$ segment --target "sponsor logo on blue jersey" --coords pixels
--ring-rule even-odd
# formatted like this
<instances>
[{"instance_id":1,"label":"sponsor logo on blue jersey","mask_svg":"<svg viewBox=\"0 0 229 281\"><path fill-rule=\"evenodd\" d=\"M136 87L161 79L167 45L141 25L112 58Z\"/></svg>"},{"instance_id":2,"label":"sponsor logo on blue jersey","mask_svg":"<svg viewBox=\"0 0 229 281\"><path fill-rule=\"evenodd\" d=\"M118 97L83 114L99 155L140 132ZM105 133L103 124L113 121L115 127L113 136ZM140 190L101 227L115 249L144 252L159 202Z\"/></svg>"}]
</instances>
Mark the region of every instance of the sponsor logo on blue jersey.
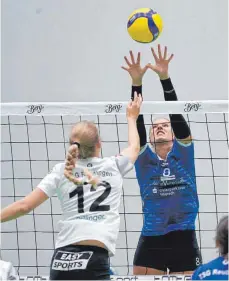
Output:
<instances>
[{"instance_id":1,"label":"sponsor logo on blue jersey","mask_svg":"<svg viewBox=\"0 0 229 281\"><path fill-rule=\"evenodd\" d=\"M196 188L194 157L194 149L193 144L186 146L182 145L175 140L172 149L165 160L160 159L151 149L148 145L139 156L135 164L136 174L140 188L143 203L144 223L142 232L144 236L158 235L162 235L175 230L195 229L195 221L199 206Z\"/></svg>"},{"instance_id":2,"label":"sponsor logo on blue jersey","mask_svg":"<svg viewBox=\"0 0 229 281\"><path fill-rule=\"evenodd\" d=\"M228 260L227 260L222 257L219 257L214 260L206 264L201 266L193 273L192 280L228 280Z\"/></svg>"}]
</instances>

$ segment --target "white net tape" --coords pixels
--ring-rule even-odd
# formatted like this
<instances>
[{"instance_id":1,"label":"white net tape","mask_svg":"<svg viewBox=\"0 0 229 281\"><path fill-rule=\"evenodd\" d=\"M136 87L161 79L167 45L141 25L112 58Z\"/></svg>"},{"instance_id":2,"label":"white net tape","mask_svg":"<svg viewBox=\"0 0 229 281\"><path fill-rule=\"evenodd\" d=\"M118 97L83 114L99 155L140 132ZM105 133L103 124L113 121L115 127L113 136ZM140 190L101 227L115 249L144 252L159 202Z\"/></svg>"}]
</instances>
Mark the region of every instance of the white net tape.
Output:
<instances>
[{"instance_id":1,"label":"white net tape","mask_svg":"<svg viewBox=\"0 0 229 281\"><path fill-rule=\"evenodd\" d=\"M53 115L51 116L60 115L96 115L119 114L125 114L127 102L106 102L70 103L66 102L60 103L45 103L2 103L1 114L2 116L15 115L38 115L42 116ZM189 101L163 102L159 102L144 101L141 112L143 114L167 114L174 113L172 114L193 113L217 113L228 112L229 101L221 100L216 100L214 101Z\"/></svg>"}]
</instances>

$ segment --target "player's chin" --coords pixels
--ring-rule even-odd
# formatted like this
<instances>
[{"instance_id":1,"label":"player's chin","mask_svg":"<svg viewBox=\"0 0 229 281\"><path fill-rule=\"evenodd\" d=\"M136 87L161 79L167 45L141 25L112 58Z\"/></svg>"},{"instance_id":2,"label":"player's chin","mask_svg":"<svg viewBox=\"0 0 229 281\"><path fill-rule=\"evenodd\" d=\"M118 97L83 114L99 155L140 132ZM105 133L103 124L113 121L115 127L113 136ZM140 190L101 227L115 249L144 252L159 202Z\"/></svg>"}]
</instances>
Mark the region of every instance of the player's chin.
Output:
<instances>
[{"instance_id":1,"label":"player's chin","mask_svg":"<svg viewBox=\"0 0 229 281\"><path fill-rule=\"evenodd\" d=\"M171 141L171 139L166 138L168 137L162 136L164 137L160 136L162 137L155 138L155 140L153 144L159 144L166 143Z\"/></svg>"}]
</instances>

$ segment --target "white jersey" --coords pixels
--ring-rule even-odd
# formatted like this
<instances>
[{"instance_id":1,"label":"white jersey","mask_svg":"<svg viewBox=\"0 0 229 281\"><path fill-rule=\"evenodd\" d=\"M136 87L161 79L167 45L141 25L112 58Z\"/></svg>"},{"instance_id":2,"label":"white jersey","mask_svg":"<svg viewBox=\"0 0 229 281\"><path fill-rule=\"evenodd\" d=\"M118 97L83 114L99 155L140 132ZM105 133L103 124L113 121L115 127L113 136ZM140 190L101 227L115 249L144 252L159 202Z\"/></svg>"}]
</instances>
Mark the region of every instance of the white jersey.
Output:
<instances>
[{"instance_id":1,"label":"white jersey","mask_svg":"<svg viewBox=\"0 0 229 281\"><path fill-rule=\"evenodd\" d=\"M17 274L16 275L16 271L15 269L11 263L12 262L5 262L7 261L0 260L0 281L11 280L19 280L19 278Z\"/></svg>"},{"instance_id":2,"label":"white jersey","mask_svg":"<svg viewBox=\"0 0 229 281\"><path fill-rule=\"evenodd\" d=\"M123 180L124 175L134 167L127 157L123 156L107 158L91 158L84 160L77 161L77 165L88 168L94 175L99 177L101 183L95 189L89 184L78 186L67 179L64 175L64 170L65 164L63 163L56 165L50 174L45 177L38 186L41 189L50 197L55 194L59 197L63 215L63 219L58 224L60 230L58 234L55 247L58 248L85 240L97 240L105 244L110 254L114 256L116 242L118 235L120 222L119 209ZM83 170L76 165L73 173L77 177L84 177Z\"/></svg>"}]
</instances>

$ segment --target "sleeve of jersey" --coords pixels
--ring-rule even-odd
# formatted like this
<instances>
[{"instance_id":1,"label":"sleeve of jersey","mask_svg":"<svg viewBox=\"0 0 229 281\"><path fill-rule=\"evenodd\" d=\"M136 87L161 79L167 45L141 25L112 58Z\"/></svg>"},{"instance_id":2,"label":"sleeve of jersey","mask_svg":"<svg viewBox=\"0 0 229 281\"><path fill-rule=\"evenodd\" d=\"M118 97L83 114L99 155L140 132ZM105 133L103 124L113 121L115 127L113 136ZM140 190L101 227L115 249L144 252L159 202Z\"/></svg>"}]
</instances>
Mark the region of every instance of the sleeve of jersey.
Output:
<instances>
[{"instance_id":1,"label":"sleeve of jersey","mask_svg":"<svg viewBox=\"0 0 229 281\"><path fill-rule=\"evenodd\" d=\"M133 165L131 161L130 161L128 157L120 155L118 156L116 156L115 159L116 163L121 175L124 177L131 169L132 171Z\"/></svg>"},{"instance_id":2,"label":"sleeve of jersey","mask_svg":"<svg viewBox=\"0 0 229 281\"><path fill-rule=\"evenodd\" d=\"M56 192L57 187L59 183L61 176L61 169L60 164L56 164L53 169L49 174L44 177L42 181L38 184L38 188L40 188L48 197L52 197Z\"/></svg>"}]
</instances>

